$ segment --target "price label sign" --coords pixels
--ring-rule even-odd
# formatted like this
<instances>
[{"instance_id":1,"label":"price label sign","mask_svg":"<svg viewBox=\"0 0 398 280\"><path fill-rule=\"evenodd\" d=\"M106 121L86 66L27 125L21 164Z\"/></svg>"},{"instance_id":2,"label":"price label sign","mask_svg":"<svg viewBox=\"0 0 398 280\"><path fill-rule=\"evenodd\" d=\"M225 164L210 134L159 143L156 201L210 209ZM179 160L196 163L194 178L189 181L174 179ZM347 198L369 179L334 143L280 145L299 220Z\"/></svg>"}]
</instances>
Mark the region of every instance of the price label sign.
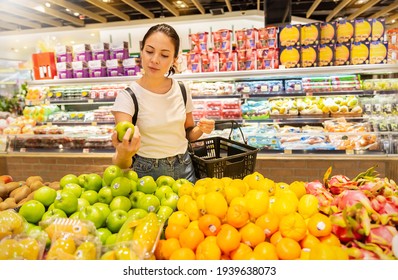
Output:
<instances>
[{"instance_id":1,"label":"price label sign","mask_svg":"<svg viewBox=\"0 0 398 280\"><path fill-rule=\"evenodd\" d=\"M90 104L94 103L94 100L92 99L88 99L88 103Z\"/></svg>"},{"instance_id":2,"label":"price label sign","mask_svg":"<svg viewBox=\"0 0 398 280\"><path fill-rule=\"evenodd\" d=\"M86 154L90 152L90 149L88 148L84 148L82 152Z\"/></svg>"},{"instance_id":3,"label":"price label sign","mask_svg":"<svg viewBox=\"0 0 398 280\"><path fill-rule=\"evenodd\" d=\"M91 125L93 126L97 126L97 122L92 122Z\"/></svg>"},{"instance_id":4,"label":"price label sign","mask_svg":"<svg viewBox=\"0 0 398 280\"><path fill-rule=\"evenodd\" d=\"M351 155L355 154L354 153L354 150L346 150L346 154Z\"/></svg>"},{"instance_id":5,"label":"price label sign","mask_svg":"<svg viewBox=\"0 0 398 280\"><path fill-rule=\"evenodd\" d=\"M284 154L292 154L292 150L288 149L285 149L284 152Z\"/></svg>"},{"instance_id":6,"label":"price label sign","mask_svg":"<svg viewBox=\"0 0 398 280\"><path fill-rule=\"evenodd\" d=\"M20 148L20 152L26 152L26 148Z\"/></svg>"}]
</instances>

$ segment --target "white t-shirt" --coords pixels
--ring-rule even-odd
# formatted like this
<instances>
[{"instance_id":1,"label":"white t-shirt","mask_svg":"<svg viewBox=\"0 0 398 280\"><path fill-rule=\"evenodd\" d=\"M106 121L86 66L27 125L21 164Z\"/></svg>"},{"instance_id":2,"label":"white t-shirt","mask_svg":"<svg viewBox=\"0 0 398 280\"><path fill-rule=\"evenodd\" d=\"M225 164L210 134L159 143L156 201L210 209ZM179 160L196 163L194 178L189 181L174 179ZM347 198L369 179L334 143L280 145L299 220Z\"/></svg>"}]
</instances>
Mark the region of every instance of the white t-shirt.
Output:
<instances>
[{"instance_id":1,"label":"white t-shirt","mask_svg":"<svg viewBox=\"0 0 398 280\"><path fill-rule=\"evenodd\" d=\"M186 118L186 114L193 111L192 97L187 89L187 102L185 106L182 93L177 81L173 80L172 86L170 90L164 94L154 93L143 88L136 82L132 82L130 87L137 97L138 106L139 107L136 126L139 128L141 136L141 145L137 154L143 157L152 158L163 158L185 153L187 148L187 142L185 128L184 126ZM122 112L133 116L135 111L134 102L129 93L122 89L117 96L111 112Z\"/></svg>"}]
</instances>

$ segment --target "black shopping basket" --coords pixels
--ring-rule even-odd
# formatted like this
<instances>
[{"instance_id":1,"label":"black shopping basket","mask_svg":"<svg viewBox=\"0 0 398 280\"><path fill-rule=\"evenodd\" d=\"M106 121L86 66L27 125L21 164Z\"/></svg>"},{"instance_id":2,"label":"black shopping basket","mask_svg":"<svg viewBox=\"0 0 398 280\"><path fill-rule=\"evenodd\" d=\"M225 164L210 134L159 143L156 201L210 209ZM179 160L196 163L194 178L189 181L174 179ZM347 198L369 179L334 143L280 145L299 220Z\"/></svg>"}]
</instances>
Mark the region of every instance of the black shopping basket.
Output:
<instances>
[{"instance_id":1,"label":"black shopping basket","mask_svg":"<svg viewBox=\"0 0 398 280\"><path fill-rule=\"evenodd\" d=\"M258 149L254 147L247 145L242 131L239 125L236 121L227 121L232 122L231 133L230 131L229 139L221 137L212 137L198 140L190 143L190 148L191 156L195 170L195 174L198 179L207 177L214 178L230 177L234 179L237 178L243 179L246 175L253 173L255 168ZM234 127L234 123L239 130L245 143L241 143L230 139ZM217 121L216 124L224 122Z\"/></svg>"}]
</instances>

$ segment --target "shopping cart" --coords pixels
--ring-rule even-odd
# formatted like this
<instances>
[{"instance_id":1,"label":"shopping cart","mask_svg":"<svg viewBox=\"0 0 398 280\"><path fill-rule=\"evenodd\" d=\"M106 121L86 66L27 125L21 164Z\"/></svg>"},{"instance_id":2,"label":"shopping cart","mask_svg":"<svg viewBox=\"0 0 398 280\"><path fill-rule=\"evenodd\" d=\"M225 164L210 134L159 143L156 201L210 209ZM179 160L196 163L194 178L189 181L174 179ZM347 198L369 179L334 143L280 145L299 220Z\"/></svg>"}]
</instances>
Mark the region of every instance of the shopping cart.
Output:
<instances>
[{"instance_id":1,"label":"shopping cart","mask_svg":"<svg viewBox=\"0 0 398 280\"><path fill-rule=\"evenodd\" d=\"M235 121L216 121L216 125L224 123L232 123L230 134L228 139L223 137L211 137L198 140L190 143L190 150L191 156L195 170L195 174L198 179L207 177L214 178L230 177L234 179L239 178L241 179L247 175L253 173L255 168L258 149L248 145L239 124ZM239 128L244 144L233 140L231 140L231 137L234 127Z\"/></svg>"}]
</instances>

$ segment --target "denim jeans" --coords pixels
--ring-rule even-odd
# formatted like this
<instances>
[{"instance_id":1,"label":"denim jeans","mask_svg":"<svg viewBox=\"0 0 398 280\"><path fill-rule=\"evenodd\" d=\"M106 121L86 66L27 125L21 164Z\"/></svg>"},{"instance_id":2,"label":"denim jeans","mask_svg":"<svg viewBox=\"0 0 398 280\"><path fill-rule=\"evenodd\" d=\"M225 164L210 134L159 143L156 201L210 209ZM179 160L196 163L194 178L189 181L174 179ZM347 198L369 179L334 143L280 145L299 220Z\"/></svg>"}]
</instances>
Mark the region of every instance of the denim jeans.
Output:
<instances>
[{"instance_id":1,"label":"denim jeans","mask_svg":"<svg viewBox=\"0 0 398 280\"><path fill-rule=\"evenodd\" d=\"M188 150L185 154L181 154L171 157L164 158L160 159L147 158L137 155L136 154L134 158L133 169L137 173L139 178L145 176L152 176L156 180L159 176L163 175L167 175L172 177L176 180L182 178L187 179L195 184L196 180L194 169L190 155L189 156Z\"/></svg>"}]
</instances>

